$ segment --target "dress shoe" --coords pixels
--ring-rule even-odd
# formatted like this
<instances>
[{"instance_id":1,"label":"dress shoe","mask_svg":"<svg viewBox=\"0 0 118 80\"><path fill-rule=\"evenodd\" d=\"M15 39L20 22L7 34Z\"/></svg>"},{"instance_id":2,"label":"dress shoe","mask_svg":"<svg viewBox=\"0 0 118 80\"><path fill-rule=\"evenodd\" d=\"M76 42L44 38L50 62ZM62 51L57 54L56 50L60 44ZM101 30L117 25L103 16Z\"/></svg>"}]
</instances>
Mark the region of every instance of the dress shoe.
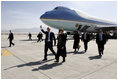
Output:
<instances>
[{"instance_id":1,"label":"dress shoe","mask_svg":"<svg viewBox=\"0 0 118 80\"><path fill-rule=\"evenodd\" d=\"M62 63L66 61L64 60L63 60Z\"/></svg>"},{"instance_id":2,"label":"dress shoe","mask_svg":"<svg viewBox=\"0 0 118 80\"><path fill-rule=\"evenodd\" d=\"M12 45L15 46L15 44Z\"/></svg>"},{"instance_id":3,"label":"dress shoe","mask_svg":"<svg viewBox=\"0 0 118 80\"><path fill-rule=\"evenodd\" d=\"M99 56L101 57L103 55L100 54Z\"/></svg>"},{"instance_id":4,"label":"dress shoe","mask_svg":"<svg viewBox=\"0 0 118 80\"><path fill-rule=\"evenodd\" d=\"M102 54L103 56L103 52L102 50Z\"/></svg>"},{"instance_id":5,"label":"dress shoe","mask_svg":"<svg viewBox=\"0 0 118 80\"><path fill-rule=\"evenodd\" d=\"M48 59L44 59L41 61L46 61Z\"/></svg>"},{"instance_id":6,"label":"dress shoe","mask_svg":"<svg viewBox=\"0 0 118 80\"><path fill-rule=\"evenodd\" d=\"M58 63L60 61L53 61Z\"/></svg>"}]
</instances>

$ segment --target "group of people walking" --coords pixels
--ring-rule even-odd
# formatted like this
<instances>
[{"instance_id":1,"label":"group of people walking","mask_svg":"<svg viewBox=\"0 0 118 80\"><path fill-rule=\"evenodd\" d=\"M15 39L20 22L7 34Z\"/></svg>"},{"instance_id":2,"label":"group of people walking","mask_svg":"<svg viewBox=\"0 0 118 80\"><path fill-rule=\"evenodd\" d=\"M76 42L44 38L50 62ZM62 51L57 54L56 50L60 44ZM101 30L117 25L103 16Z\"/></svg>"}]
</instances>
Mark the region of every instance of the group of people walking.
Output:
<instances>
[{"instance_id":1,"label":"group of people walking","mask_svg":"<svg viewBox=\"0 0 118 80\"><path fill-rule=\"evenodd\" d=\"M101 30L100 28L99 33L96 34L96 41L98 48L99 56L102 56L103 54L104 49L104 45L105 45L108 39L107 40L107 35L103 33L102 28ZM84 51L86 52L88 49L88 43L91 39L90 40L90 36L85 30L84 33L82 35L81 40L83 41L84 45ZM77 48L79 52L80 45L79 44L80 40L80 36L76 30L73 37L74 38L74 42L73 49L75 49L75 52Z\"/></svg>"},{"instance_id":2,"label":"group of people walking","mask_svg":"<svg viewBox=\"0 0 118 80\"><path fill-rule=\"evenodd\" d=\"M67 56L66 45L67 35L62 28L60 30L59 28L57 39L57 54L53 49L53 39L54 41L54 46L56 46L56 40L55 35L52 31L51 33L51 30L48 26L47 31L44 31L41 25L40 27L41 31L47 36L45 36L45 40L44 55L44 59L42 61L48 60L47 59L47 53L49 48L51 51L55 56L56 61L54 62L59 62L59 57L62 56L63 60L62 62L65 62L66 61L65 57ZM88 43L90 40L90 36L85 30L84 33L82 35L81 39L80 37L80 36L77 30L76 32L75 30L73 38L74 40L73 49L76 51L77 48L79 52L80 44L79 46L80 40L80 39L83 41L84 45L84 51L86 52L88 48ZM106 36L103 32L102 29L100 29L98 34L96 36L96 42L98 46L99 57L100 56L104 55L103 54L104 49L104 45L105 45L107 41L107 37ZM12 41L14 37L13 38L13 34L10 29L9 37L8 38L10 43L9 47L11 47L11 45L15 45ZM39 38L37 42L41 40L42 40L42 38L43 36L41 32L36 36ZM28 34L30 35L29 39L31 39L31 33Z\"/></svg>"},{"instance_id":3,"label":"group of people walking","mask_svg":"<svg viewBox=\"0 0 118 80\"><path fill-rule=\"evenodd\" d=\"M40 31L39 34L37 36L38 40L36 41L39 42L40 40L40 42L44 40L42 39L43 35ZM29 31L28 37L30 38L27 40L32 40L32 35Z\"/></svg>"},{"instance_id":4,"label":"group of people walking","mask_svg":"<svg viewBox=\"0 0 118 80\"><path fill-rule=\"evenodd\" d=\"M81 38L81 41L85 42L84 43L84 48L85 50L84 51L86 52L88 48L88 43L90 40L90 36L85 30L84 33L83 32L82 36L80 39L80 35L77 30L76 32L75 30L74 34L73 39L74 37L74 42L73 49L75 49L75 53L77 48L79 52L79 48L82 46L79 45L80 41Z\"/></svg>"},{"instance_id":5,"label":"group of people walking","mask_svg":"<svg viewBox=\"0 0 118 80\"><path fill-rule=\"evenodd\" d=\"M55 56L56 61L54 62L59 62L59 57L62 56L63 60L62 62L65 62L65 58L67 54L66 50L66 46L67 34L62 32L64 32L64 31L63 29L59 29L59 30L57 38L58 42L57 40L58 44L57 42L57 55L53 49L53 39L54 41L54 46L56 45L56 41L55 36L53 32L50 32L50 28L48 26L47 31L44 31L42 28L42 26L40 26L42 32L46 35L45 42L45 47L44 51L45 53L43 61L47 60L47 52L49 48ZM74 48L75 52L77 48L79 52L80 44L79 46L80 38L84 43L84 49L85 49L84 51L86 52L88 48L88 43L90 40L90 36L85 30L84 33L82 35L81 39L80 36L77 30L76 32L75 30L73 38L74 38L73 50ZM106 45L107 38L106 36L100 28L98 35L97 33L96 38L96 42L98 46L99 57L100 56L104 55L103 54L104 48L105 43Z\"/></svg>"}]
</instances>

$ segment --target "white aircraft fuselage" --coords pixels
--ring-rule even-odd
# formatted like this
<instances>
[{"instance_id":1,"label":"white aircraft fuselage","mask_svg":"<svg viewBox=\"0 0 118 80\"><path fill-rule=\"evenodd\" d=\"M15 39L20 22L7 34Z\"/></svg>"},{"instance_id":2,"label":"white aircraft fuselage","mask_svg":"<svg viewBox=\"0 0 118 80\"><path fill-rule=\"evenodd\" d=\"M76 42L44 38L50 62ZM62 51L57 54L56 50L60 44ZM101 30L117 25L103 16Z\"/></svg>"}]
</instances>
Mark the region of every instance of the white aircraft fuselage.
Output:
<instances>
[{"instance_id":1,"label":"white aircraft fuselage","mask_svg":"<svg viewBox=\"0 0 118 80\"><path fill-rule=\"evenodd\" d=\"M82 26L79 28L80 31L84 31L85 30L89 32L97 32L99 31L97 30L102 28L107 30L107 29L109 30L110 28L110 30L115 28L116 30L117 25L116 23L106 20L101 19L91 16L87 15L87 14L82 12L78 10L68 8L59 6L59 7L54 8L53 10L46 12L40 17L41 21L45 23L45 24L49 26L57 29L62 28L66 31L74 31L78 29L78 27L76 26L77 24Z\"/></svg>"}]
</instances>

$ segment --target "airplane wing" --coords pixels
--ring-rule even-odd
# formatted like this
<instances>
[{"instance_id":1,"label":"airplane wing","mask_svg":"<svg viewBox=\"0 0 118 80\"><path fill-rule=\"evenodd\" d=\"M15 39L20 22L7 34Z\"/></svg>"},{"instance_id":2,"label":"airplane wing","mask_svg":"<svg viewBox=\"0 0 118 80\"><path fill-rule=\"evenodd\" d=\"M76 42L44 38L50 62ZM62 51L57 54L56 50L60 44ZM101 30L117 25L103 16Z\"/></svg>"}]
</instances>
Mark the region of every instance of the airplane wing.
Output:
<instances>
[{"instance_id":1,"label":"airplane wing","mask_svg":"<svg viewBox=\"0 0 118 80\"><path fill-rule=\"evenodd\" d=\"M96 30L102 29L104 31L117 30L117 25L114 25L110 26L102 26L104 27L99 26L95 27L95 31Z\"/></svg>"}]
</instances>

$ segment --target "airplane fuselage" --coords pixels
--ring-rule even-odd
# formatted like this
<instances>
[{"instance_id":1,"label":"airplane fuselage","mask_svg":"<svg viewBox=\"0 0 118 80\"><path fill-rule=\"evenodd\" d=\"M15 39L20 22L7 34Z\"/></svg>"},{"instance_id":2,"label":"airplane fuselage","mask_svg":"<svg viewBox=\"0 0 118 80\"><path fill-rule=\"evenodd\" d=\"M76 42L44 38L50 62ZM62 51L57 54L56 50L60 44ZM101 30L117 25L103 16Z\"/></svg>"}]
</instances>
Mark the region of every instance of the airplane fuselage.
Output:
<instances>
[{"instance_id":1,"label":"airplane fuselage","mask_svg":"<svg viewBox=\"0 0 118 80\"><path fill-rule=\"evenodd\" d=\"M98 31L97 28L102 27L114 26L118 25L116 23L101 19L95 17L89 16L86 14L78 10L79 11L72 9L71 9L64 7L56 7L54 10L50 11L47 12L40 17L40 18L42 21L43 22L49 26L57 29L62 28L67 31L73 31L77 30L77 27L75 26L76 24L81 25L83 26L78 30L82 31L87 30L85 31L92 32L96 32ZM85 27L88 26L90 27Z\"/></svg>"}]
</instances>

